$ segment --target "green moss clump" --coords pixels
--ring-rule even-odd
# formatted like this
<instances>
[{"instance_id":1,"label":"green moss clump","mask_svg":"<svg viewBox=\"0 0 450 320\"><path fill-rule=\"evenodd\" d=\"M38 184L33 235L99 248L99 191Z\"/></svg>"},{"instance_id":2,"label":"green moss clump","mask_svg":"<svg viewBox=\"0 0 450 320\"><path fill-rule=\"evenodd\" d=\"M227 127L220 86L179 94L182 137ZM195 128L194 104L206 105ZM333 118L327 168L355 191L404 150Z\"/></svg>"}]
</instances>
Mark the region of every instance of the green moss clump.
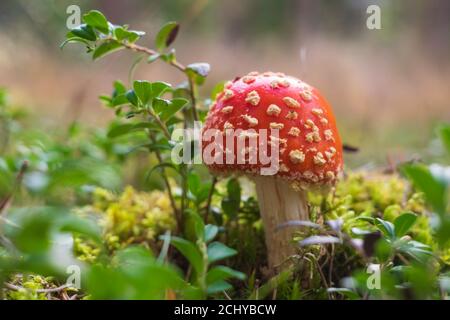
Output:
<instances>
[{"instance_id":1,"label":"green moss clump","mask_svg":"<svg viewBox=\"0 0 450 320\"><path fill-rule=\"evenodd\" d=\"M42 289L53 286L51 283L51 278L45 278L41 276L37 275L25 275L27 276L19 275L15 275L11 283L16 286L20 288L19 290L7 290L5 296L7 300L48 300L46 293L37 292L37 290Z\"/></svg>"},{"instance_id":2,"label":"green moss clump","mask_svg":"<svg viewBox=\"0 0 450 320\"><path fill-rule=\"evenodd\" d=\"M103 237L105 245L110 251L114 251L118 249L134 243L146 244L151 245L158 236L168 230L174 230L176 225L174 214L171 206L169 198L166 193L160 191L144 192L138 192L133 187L127 186L122 194L116 195L107 190L99 188L94 191L94 196L92 205L81 208L80 214L92 214L99 219L99 223L103 229ZM94 262L100 253L98 245L91 241L87 241L78 237L75 241L75 252L79 259L88 262Z\"/></svg>"},{"instance_id":3,"label":"green moss clump","mask_svg":"<svg viewBox=\"0 0 450 320\"><path fill-rule=\"evenodd\" d=\"M396 174L383 174L360 172L355 173L349 172L347 177L338 183L334 192L324 196L325 195L310 194L310 202L323 214L326 220L342 219L344 224L343 228L345 232L352 234L352 229L360 227L368 228L368 223L358 218L363 217L379 217L392 222L397 216L406 211L412 211L423 217L424 222L428 221L425 210L423 195L419 193L412 192L407 182Z\"/></svg>"}]
</instances>

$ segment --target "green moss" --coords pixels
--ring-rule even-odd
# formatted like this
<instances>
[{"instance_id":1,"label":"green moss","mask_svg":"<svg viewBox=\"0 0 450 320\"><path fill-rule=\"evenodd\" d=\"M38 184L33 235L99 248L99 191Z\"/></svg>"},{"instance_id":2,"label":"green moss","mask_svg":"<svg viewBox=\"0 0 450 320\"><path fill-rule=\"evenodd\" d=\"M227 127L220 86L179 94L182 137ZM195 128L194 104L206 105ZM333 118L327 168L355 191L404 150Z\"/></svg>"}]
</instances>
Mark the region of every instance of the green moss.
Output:
<instances>
[{"instance_id":1,"label":"green moss","mask_svg":"<svg viewBox=\"0 0 450 320\"><path fill-rule=\"evenodd\" d=\"M12 281L12 284L21 288L18 290L6 290L6 300L48 300L46 293L38 293L37 290L46 288L53 285L51 283L51 278L45 278L41 276L37 275L28 275L24 276L20 275L15 275Z\"/></svg>"},{"instance_id":2,"label":"green moss","mask_svg":"<svg viewBox=\"0 0 450 320\"><path fill-rule=\"evenodd\" d=\"M79 214L92 214L98 218L99 222L103 229L103 237L105 245L110 251L114 251L118 249L134 243L152 243L161 234L168 230L174 230L176 223L170 201L166 193L160 191L144 192L138 192L133 187L127 186L122 194L116 195L107 190L99 188L94 191L94 196L92 205L84 207L79 210ZM93 263L100 253L98 245L91 241L87 241L78 237L75 241L75 252L80 260Z\"/></svg>"}]
</instances>

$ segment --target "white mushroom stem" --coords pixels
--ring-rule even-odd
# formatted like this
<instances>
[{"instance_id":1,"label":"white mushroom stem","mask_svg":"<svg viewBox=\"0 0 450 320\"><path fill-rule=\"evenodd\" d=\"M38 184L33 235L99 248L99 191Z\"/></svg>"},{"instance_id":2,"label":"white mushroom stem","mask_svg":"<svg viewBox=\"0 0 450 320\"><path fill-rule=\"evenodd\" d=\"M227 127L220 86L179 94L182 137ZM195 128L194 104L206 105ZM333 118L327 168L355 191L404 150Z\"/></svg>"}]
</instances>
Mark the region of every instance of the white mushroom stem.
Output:
<instances>
[{"instance_id":1,"label":"white mushroom stem","mask_svg":"<svg viewBox=\"0 0 450 320\"><path fill-rule=\"evenodd\" d=\"M295 190L290 186L289 182L267 176L259 176L254 178L260 210L265 230L265 237L268 254L268 261L270 269L279 268L283 269L282 264L286 262L289 257L295 253L295 243L292 242L293 228L276 228L284 223L295 220L309 220L309 216L306 191L299 191Z\"/></svg>"}]
</instances>

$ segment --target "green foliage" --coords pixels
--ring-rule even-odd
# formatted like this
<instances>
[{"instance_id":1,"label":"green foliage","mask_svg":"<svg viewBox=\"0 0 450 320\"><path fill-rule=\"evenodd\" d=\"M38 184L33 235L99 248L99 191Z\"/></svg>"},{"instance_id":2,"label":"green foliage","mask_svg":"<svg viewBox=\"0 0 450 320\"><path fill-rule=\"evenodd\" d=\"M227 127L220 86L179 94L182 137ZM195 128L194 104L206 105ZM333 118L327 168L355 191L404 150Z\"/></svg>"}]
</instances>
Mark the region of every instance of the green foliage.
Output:
<instances>
[{"instance_id":1,"label":"green foliage","mask_svg":"<svg viewBox=\"0 0 450 320\"><path fill-rule=\"evenodd\" d=\"M233 288L226 280L232 278L236 278L241 280L245 280L245 274L221 265L210 268L211 265L217 262L231 257L237 254L236 250L230 248L224 244L217 241L209 243L216 237L218 229L217 226L209 225L205 226L201 218L196 213L191 213L191 227L195 233L195 243L178 237L174 237L162 236L162 239L170 239L171 244L181 252L185 258L189 261L193 268L193 283L196 287L201 298L205 298L207 294L212 294Z\"/></svg>"},{"instance_id":2,"label":"green foliage","mask_svg":"<svg viewBox=\"0 0 450 320\"><path fill-rule=\"evenodd\" d=\"M176 22L167 22L160 30L157 35L156 37L155 44L156 48L160 51L162 51L171 45L174 41L178 33L179 29L179 24Z\"/></svg>"}]
</instances>

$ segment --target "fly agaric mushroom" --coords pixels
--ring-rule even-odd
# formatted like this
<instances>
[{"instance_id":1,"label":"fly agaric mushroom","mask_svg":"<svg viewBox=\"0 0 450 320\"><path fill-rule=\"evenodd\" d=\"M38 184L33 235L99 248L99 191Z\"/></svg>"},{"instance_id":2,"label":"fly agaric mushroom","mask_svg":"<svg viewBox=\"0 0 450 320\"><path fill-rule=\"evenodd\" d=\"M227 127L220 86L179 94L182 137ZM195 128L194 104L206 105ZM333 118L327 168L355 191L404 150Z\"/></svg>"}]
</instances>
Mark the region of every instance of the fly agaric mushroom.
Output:
<instances>
[{"instance_id":1,"label":"fly agaric mushroom","mask_svg":"<svg viewBox=\"0 0 450 320\"><path fill-rule=\"evenodd\" d=\"M259 205L264 226L268 253L269 267L274 268L279 266L296 251L292 243L292 234L289 229L277 227L293 220L309 220L306 190L324 190L334 185L343 165L341 140L336 125L332 109L317 89L296 78L279 73L268 72L262 73L252 72L226 84L223 92L217 95L216 100L210 110L203 129L203 158L211 142L205 142L205 133L209 129L215 129L219 134L212 143L217 145L217 138L225 137L234 130L241 129L238 137L258 136L262 129L279 131L277 137L268 134L266 142L260 140L256 146L260 148L266 143L270 144L277 143L279 148L270 157L277 156L277 172L272 175L260 175L264 165L258 159L252 163L239 163L236 156L231 164L226 158L230 152L235 156L250 153L251 147L234 144L231 148L221 147L213 152L213 158L222 160L206 164L214 174L240 173L251 177L255 182ZM222 150L222 154L215 154Z\"/></svg>"}]
</instances>

